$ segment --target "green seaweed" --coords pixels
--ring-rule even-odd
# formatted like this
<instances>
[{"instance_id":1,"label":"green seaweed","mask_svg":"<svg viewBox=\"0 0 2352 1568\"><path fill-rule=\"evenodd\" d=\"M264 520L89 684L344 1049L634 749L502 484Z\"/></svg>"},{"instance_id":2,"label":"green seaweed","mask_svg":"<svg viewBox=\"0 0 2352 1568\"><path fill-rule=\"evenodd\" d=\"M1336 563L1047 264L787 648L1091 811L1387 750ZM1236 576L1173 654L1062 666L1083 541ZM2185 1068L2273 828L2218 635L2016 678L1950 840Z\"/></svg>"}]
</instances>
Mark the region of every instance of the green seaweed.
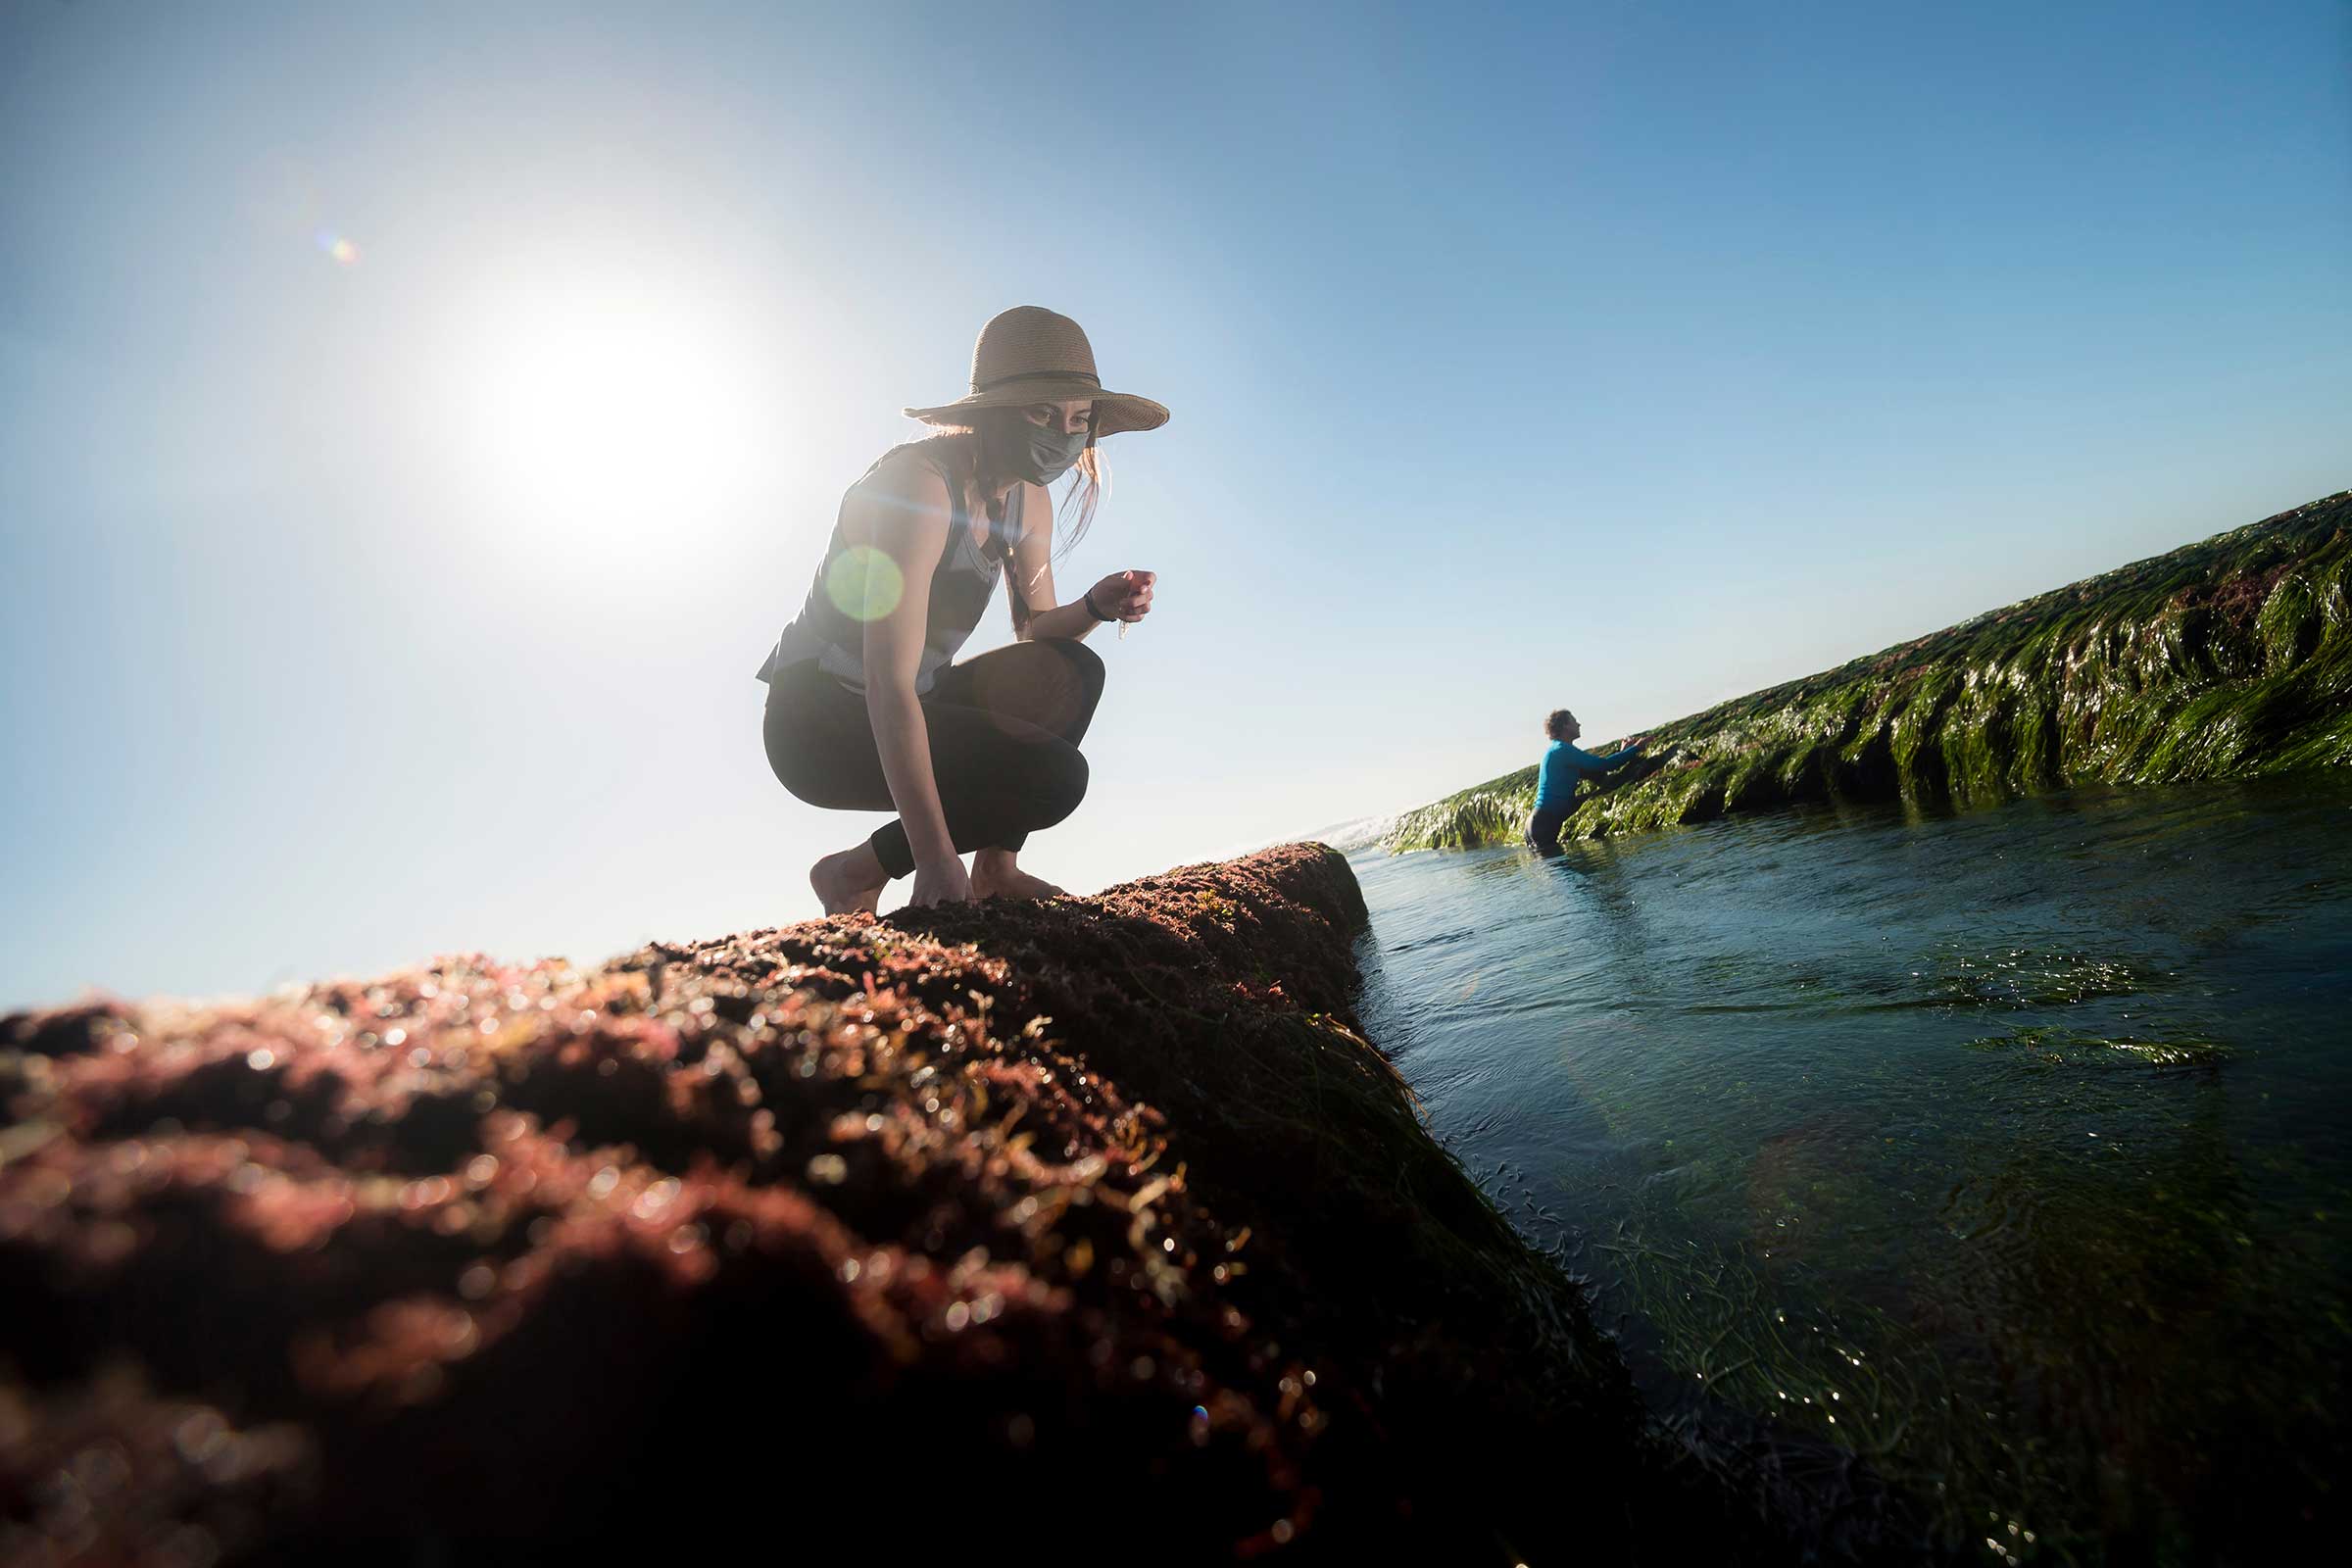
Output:
<instances>
[{"instance_id":1,"label":"green seaweed","mask_svg":"<svg viewBox=\"0 0 2352 1568\"><path fill-rule=\"evenodd\" d=\"M1652 729L1651 761L1617 786L1587 793L1564 823L1564 836L1599 837L1801 804L1899 802L1921 808L1970 808L2082 783L2154 784L2352 765L2352 492L2343 492L2278 515L2008 607L1811 677L1768 689ZM1392 853L1514 841L1533 807L1536 771L1531 765L1404 813L1383 842Z\"/></svg>"}]
</instances>

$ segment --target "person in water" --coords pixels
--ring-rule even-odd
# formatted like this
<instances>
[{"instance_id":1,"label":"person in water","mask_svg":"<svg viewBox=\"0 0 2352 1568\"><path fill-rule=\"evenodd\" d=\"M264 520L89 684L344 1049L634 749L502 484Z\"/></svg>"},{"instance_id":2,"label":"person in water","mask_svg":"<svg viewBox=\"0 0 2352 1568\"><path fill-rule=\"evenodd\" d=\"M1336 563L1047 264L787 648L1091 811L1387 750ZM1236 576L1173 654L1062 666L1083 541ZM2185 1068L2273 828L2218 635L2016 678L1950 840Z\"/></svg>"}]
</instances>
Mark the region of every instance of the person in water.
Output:
<instances>
[{"instance_id":1,"label":"person in water","mask_svg":"<svg viewBox=\"0 0 2352 1568\"><path fill-rule=\"evenodd\" d=\"M940 431L886 451L847 492L804 604L758 671L768 687L762 735L771 769L789 792L819 808L898 812L864 842L818 859L809 880L827 912L873 908L889 881L912 874L912 906L1061 893L1016 863L1029 835L1067 818L1085 796L1089 766L1078 749L1103 690L1103 662L1081 641L1101 623L1140 621L1151 611L1155 573L1130 569L1102 578L1073 603L1058 602L1051 569L1055 521L1048 485L1076 469L1063 510L1076 515L1067 543L1084 534L1105 485L1100 439L1164 424L1169 411L1147 398L1102 390L1090 342L1075 320L1036 306L1004 311L982 328L974 350L969 393L949 404L902 411ZM1003 577L1017 641L959 663L953 662Z\"/></svg>"},{"instance_id":2,"label":"person in water","mask_svg":"<svg viewBox=\"0 0 2352 1568\"><path fill-rule=\"evenodd\" d=\"M1574 714L1565 709L1552 711L1544 721L1544 731L1551 741L1539 765L1536 808L1528 823L1526 840L1529 846L1546 855L1559 853L1559 830L1573 804L1579 781L1589 777L1597 780L1614 774L1635 760L1646 738L1635 738L1617 752L1601 759L1579 749L1573 743L1581 736L1581 728Z\"/></svg>"}]
</instances>

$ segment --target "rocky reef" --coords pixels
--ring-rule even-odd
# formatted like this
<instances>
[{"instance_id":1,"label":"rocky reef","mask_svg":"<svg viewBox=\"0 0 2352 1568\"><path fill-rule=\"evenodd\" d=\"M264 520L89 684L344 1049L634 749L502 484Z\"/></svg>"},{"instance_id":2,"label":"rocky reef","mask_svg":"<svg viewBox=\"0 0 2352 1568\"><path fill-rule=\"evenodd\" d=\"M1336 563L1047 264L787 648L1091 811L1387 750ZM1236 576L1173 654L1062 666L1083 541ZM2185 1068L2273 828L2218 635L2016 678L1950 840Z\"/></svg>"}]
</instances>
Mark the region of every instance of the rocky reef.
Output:
<instances>
[{"instance_id":1,"label":"rocky reef","mask_svg":"<svg viewBox=\"0 0 2352 1568\"><path fill-rule=\"evenodd\" d=\"M1622 1364L1556 1265L1527 1248L1422 1127L1409 1092L1349 1011L1364 905L1342 858L1311 844L1169 873L1087 899L839 917L711 941L656 945L598 967L464 958L220 1005L101 1000L0 1018L0 1292L9 1323L0 1378L0 1560L150 1563L487 1559L561 1541L699 1550L721 1539L766 1541L782 1551L1078 1550L1135 1561L1304 1560L1739 1560L1778 1554L1757 1517L1644 1421Z\"/></svg>"},{"instance_id":2,"label":"rocky reef","mask_svg":"<svg viewBox=\"0 0 2352 1568\"><path fill-rule=\"evenodd\" d=\"M1905 801L1928 807L1969 806L2078 783L2162 783L2352 765L2352 492L2347 492L2051 592L1814 676L1755 693L1651 730L1647 760L1577 803L1562 835L1594 837L1805 803ZM1394 852L1515 841L1534 804L1534 765L1404 813L1382 842Z\"/></svg>"}]
</instances>

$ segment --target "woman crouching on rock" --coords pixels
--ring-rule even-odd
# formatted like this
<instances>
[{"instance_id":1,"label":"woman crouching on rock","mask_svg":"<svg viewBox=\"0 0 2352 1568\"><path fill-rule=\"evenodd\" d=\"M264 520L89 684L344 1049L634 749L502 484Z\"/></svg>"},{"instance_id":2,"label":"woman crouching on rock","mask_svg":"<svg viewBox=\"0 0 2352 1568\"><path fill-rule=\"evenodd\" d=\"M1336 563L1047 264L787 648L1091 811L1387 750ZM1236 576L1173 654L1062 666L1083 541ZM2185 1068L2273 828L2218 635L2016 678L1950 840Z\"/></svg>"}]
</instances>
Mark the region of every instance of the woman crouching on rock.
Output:
<instances>
[{"instance_id":1,"label":"woman crouching on rock","mask_svg":"<svg viewBox=\"0 0 2352 1568\"><path fill-rule=\"evenodd\" d=\"M1089 767L1078 750L1103 688L1103 663L1081 640L1102 622L1140 620L1151 609L1153 573L1132 569L1101 579L1074 604L1057 603L1051 566L1055 520L1047 487L1074 467L1081 476L1065 499L1071 544L1086 530L1102 493L1102 436L1164 424L1168 411L1144 397L1102 391L1089 340L1074 320L1039 307L1015 307L989 320L975 344L970 393L951 404L903 412L943 431L886 452L848 492L806 601L758 673L769 686L762 732L773 772L793 795L819 808L899 813L862 843L817 860L809 878L827 912L874 908L888 881L912 873L911 905L926 906L998 896L1040 898L1062 891L1019 868L1016 858L1030 833L1062 821L1083 800ZM959 663L951 662L985 610L1003 575L1017 642Z\"/></svg>"}]
</instances>

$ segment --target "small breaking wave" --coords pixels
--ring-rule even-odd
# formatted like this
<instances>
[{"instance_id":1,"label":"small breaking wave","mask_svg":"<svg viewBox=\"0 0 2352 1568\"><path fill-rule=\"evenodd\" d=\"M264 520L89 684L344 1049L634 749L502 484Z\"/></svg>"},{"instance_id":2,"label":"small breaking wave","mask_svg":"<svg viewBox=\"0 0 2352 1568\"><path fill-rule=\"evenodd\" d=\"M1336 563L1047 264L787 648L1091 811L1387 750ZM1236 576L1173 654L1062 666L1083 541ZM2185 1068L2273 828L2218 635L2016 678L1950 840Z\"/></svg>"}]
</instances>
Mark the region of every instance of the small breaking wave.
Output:
<instances>
[{"instance_id":1,"label":"small breaking wave","mask_svg":"<svg viewBox=\"0 0 2352 1568\"><path fill-rule=\"evenodd\" d=\"M1387 836L1404 813L1399 810L1350 819L1298 835L1298 839L1321 842L1345 854L1375 845Z\"/></svg>"}]
</instances>

